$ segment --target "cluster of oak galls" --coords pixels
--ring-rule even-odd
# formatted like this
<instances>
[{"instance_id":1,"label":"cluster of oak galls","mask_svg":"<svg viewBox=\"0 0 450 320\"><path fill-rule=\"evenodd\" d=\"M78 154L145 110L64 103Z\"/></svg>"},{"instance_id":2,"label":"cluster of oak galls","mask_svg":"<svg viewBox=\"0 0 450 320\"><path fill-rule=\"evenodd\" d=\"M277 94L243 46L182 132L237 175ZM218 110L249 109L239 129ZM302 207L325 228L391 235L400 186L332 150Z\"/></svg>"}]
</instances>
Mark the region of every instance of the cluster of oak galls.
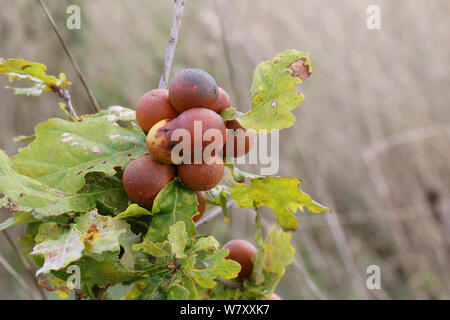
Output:
<instances>
[{"instance_id":1,"label":"cluster of oak galls","mask_svg":"<svg viewBox=\"0 0 450 320\"><path fill-rule=\"evenodd\" d=\"M224 89L218 87L213 77L206 72L198 69L183 69L175 76L170 85L169 90L161 89L154 89L144 94L138 102L136 110L136 119L142 130L147 133L146 141L148 154L129 162L124 171L123 178L124 189L132 200L143 207L150 208L159 192L171 181L177 176L184 186L196 192L198 203L197 209L198 214L192 218L194 222L199 220L206 210L206 195L205 191L215 187L221 181L224 171L223 156L235 158L247 154L253 145L256 137L250 131L243 137L239 139L236 132L241 133L246 132L237 120L224 121L220 115L222 111L231 107L230 97ZM223 246L230 251L228 258L236 261L242 266L238 278L248 278L252 272L253 266L253 261L256 250L253 245L243 240L232 240ZM175 166L172 160L172 149L180 142L191 144L191 150L197 147L202 155L205 148L221 151L211 153L212 159L202 158L200 163L192 161L194 151L188 156L190 161L183 161ZM201 125L201 131L205 132L210 129L214 129L222 135L221 139L213 139L207 140L200 136L194 134L194 121ZM173 140L173 132L178 129L183 129L190 133L190 141ZM233 147L227 148L227 143Z\"/></svg>"},{"instance_id":2,"label":"cluster of oak galls","mask_svg":"<svg viewBox=\"0 0 450 320\"><path fill-rule=\"evenodd\" d=\"M146 208L151 208L154 200L159 192L171 181L177 176L183 185L197 193L199 215L194 217L194 221L198 220L204 212L206 204L206 196L205 191L215 187L221 181L224 171L223 156L234 157L246 154L252 147L254 140L248 137L238 140L234 130L245 130L236 120L224 121L220 115L223 110L231 107L230 98L226 91L218 87L213 77L204 71L197 69L183 69L176 75L170 85L169 90L161 89L152 90L144 94L138 102L136 110L136 118L139 125L147 135L146 139L148 155L130 161L124 171L123 180L125 191L133 201ZM193 161L194 152L184 156L189 158L176 165L172 163L172 149L179 143L185 143L190 144L191 150L199 149L201 156L206 148L220 152L212 152L209 158L202 157L198 163ZM194 132L194 121L203 133L213 129L221 135L220 139L212 138L208 140ZM183 129L188 132L190 141L183 141L183 137L174 140L174 132L179 129ZM234 145L234 148L226 148L227 143ZM245 146L239 146L239 144L244 142Z\"/></svg>"}]
</instances>

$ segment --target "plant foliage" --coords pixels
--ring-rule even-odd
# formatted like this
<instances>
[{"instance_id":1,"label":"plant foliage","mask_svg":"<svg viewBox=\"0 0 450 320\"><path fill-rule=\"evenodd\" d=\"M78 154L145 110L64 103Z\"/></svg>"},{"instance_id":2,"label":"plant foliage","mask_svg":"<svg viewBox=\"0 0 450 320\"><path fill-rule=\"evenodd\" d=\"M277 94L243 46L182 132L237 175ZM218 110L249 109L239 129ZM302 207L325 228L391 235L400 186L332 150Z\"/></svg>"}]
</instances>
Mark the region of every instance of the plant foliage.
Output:
<instances>
[{"instance_id":1,"label":"plant foliage","mask_svg":"<svg viewBox=\"0 0 450 320\"><path fill-rule=\"evenodd\" d=\"M135 124L135 111L124 107L113 106L96 114L66 119L53 118L37 125L34 136L15 139L29 144L12 157L0 150L0 205L11 212L11 216L0 224L0 231L19 224L26 224L26 236L20 239L24 247L24 255L39 266L38 275L44 275L61 297L69 297L65 282L70 274L66 270L72 265L80 269L83 296L100 298L97 293L119 283L131 287L123 299L264 299L271 295L296 255L289 232L297 228L298 220L295 214L298 209L317 213L328 210L297 188L301 180L287 177L264 177L243 172L231 164L227 164L234 180L208 191L208 204L222 207L227 222L230 218L227 212L227 201L233 198L239 207L256 208L255 239L258 247L251 278L243 281L236 278L241 268L237 262L226 259L228 253L212 235L200 235L192 218L198 214L196 193L187 189L176 179L166 185L156 198L152 208L142 208L127 197L122 184L122 172L130 160L146 154L145 135ZM297 86L311 74L311 63L306 53L288 50L261 64L255 69L251 93L252 106L249 112L238 117L234 109L222 113L224 119L236 119L245 127L261 133L290 127L296 120L291 111L304 99ZM56 91L70 84L62 73L58 78L47 75L45 65L20 59L0 60L0 72L9 76L10 80L27 79L36 82L32 88L14 89L17 94L39 95L44 92ZM281 229L274 226L263 237L258 207L271 208Z\"/></svg>"}]
</instances>

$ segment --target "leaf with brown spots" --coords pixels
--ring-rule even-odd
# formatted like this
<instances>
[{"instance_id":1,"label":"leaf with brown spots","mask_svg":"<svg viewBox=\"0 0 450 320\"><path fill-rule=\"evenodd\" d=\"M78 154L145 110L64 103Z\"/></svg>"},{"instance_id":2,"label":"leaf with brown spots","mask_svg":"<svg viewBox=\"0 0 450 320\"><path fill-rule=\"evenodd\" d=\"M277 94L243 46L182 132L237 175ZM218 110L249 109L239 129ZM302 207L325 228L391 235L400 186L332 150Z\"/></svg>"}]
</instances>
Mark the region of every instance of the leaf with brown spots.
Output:
<instances>
[{"instance_id":1,"label":"leaf with brown spots","mask_svg":"<svg viewBox=\"0 0 450 320\"><path fill-rule=\"evenodd\" d=\"M36 129L36 139L26 147L19 150L19 154L12 158L12 166L17 172L35 179L48 186L66 192L76 192L84 186L86 173L95 172L101 172L108 176L114 176L116 172L115 167L123 168L133 158L140 157L146 153L145 135L135 127L125 128L119 127L104 119L99 118L78 122L71 122L60 119L51 119L38 125Z\"/></svg>"},{"instance_id":2,"label":"leaf with brown spots","mask_svg":"<svg viewBox=\"0 0 450 320\"><path fill-rule=\"evenodd\" d=\"M127 198L120 181L108 180L113 178L105 178L103 182L87 183L83 189L76 193L64 192L55 188L51 188L32 178L18 173L11 168L11 161L4 152L0 150L0 193L5 194L4 198L0 199L0 206L13 212L33 212L33 216L38 219L47 216L55 216L71 212L86 212L91 210L99 204L108 209L109 212L119 212L123 209L120 204L125 203ZM9 223L14 223L11 219Z\"/></svg>"},{"instance_id":3,"label":"leaf with brown spots","mask_svg":"<svg viewBox=\"0 0 450 320\"><path fill-rule=\"evenodd\" d=\"M273 130L277 130L287 128L291 126L295 123L295 118L291 111L295 108L303 101L304 97L302 93L297 92L297 87L311 75L311 63L307 53L299 52L295 50L287 50L277 55L271 60L262 63L257 66L254 72L251 93L252 106L250 111L236 118L245 129L254 129L256 132L269 133Z\"/></svg>"},{"instance_id":4,"label":"leaf with brown spots","mask_svg":"<svg viewBox=\"0 0 450 320\"><path fill-rule=\"evenodd\" d=\"M85 244L87 253L92 253L99 254L105 251L119 251L120 247L119 242L120 235L126 232L129 227L127 223L119 220L115 220L109 216L103 216L94 211L84 214L83 215L75 219L75 223L80 231L84 233Z\"/></svg>"},{"instance_id":5,"label":"leaf with brown spots","mask_svg":"<svg viewBox=\"0 0 450 320\"><path fill-rule=\"evenodd\" d=\"M33 255L42 255L45 260L44 265L37 271L37 275L50 272L52 270L59 270L66 267L71 263L81 258L83 251L85 247L81 232L73 224L71 229L66 231L55 240L50 239L36 245L31 253Z\"/></svg>"}]
</instances>

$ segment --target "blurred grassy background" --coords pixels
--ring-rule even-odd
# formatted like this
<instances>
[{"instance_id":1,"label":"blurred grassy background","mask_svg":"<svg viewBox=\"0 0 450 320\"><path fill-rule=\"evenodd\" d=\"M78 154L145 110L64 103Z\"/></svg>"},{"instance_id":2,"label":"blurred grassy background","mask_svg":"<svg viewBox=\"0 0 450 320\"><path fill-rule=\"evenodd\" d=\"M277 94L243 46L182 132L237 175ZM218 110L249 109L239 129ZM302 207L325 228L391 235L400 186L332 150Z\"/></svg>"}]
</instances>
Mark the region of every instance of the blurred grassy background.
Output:
<instances>
[{"instance_id":1,"label":"blurred grassy background","mask_svg":"<svg viewBox=\"0 0 450 320\"><path fill-rule=\"evenodd\" d=\"M309 52L313 65L313 75L302 85L306 100L295 111L297 125L281 132L281 174L303 179L302 189L334 210L333 214L316 215L300 213L300 229L293 235L298 255L295 264L289 267L277 293L285 299L355 299L437 299L450 298L450 139L449 22L450 2L446 0L340 0L279 0L232 0L226 1L188 0L172 73L187 66L207 70L231 94L233 102L244 112L250 107L248 95L254 66L281 51L291 48ZM118 105L133 107L144 92L157 86L172 19L172 1L140 0L82 0L66 1L46 0L48 5L70 46L101 106ZM74 85L70 88L75 108L81 113L91 111L88 98L37 2L30 0L6 1L0 13L0 56L6 58L22 58L46 64L51 75L64 71ZM20 145L11 141L12 136L33 134L34 125L50 117L61 116L56 95L48 94L40 98L17 96L6 90L0 90L0 148L12 156ZM254 218L250 211L233 209L231 223L226 225L219 219L203 228L223 241L233 238L251 238ZM23 298L29 297L0 266L0 299ZM82 30L69 31L65 27L66 9L69 4L79 4L82 11ZM371 31L366 28L366 9L371 3L381 7L381 30ZM366 268L373 264L381 266L382 290L368 290ZM24 270L1 234L0 254L6 257L21 275ZM269 211L263 211L266 228L274 221ZM23 231L17 226L11 233L15 238ZM0 88L8 84L2 76ZM225 47L229 49L230 59L226 58ZM7 216L2 212L1 222Z\"/></svg>"}]
</instances>

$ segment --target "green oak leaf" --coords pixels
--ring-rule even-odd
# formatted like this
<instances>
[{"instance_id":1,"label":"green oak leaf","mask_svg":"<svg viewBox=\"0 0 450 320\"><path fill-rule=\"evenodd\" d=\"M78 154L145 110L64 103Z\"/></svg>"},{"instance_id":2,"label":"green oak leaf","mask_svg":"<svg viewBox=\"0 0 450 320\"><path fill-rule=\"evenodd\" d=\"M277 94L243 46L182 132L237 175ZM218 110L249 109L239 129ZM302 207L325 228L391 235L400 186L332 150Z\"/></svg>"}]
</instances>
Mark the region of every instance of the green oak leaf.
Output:
<instances>
[{"instance_id":1,"label":"green oak leaf","mask_svg":"<svg viewBox=\"0 0 450 320\"><path fill-rule=\"evenodd\" d=\"M11 83L16 79L26 79L35 82L35 86L28 88L6 88L15 90L15 94L23 94L37 96L41 95L44 92L50 92L58 88L61 88L71 84L63 73L60 73L59 78L52 76L46 74L46 66L42 64L28 61L23 59L11 59L5 60L0 57L0 74L7 74Z\"/></svg>"},{"instance_id":2,"label":"green oak leaf","mask_svg":"<svg viewBox=\"0 0 450 320\"><path fill-rule=\"evenodd\" d=\"M42 255L45 259L44 265L38 270L36 274L47 273L52 270L58 270L66 267L71 263L80 259L85 246L82 238L83 234L78 230L75 225L72 225L70 229L66 231L55 240L50 239L42 242L36 245L30 255Z\"/></svg>"},{"instance_id":3,"label":"green oak leaf","mask_svg":"<svg viewBox=\"0 0 450 320\"><path fill-rule=\"evenodd\" d=\"M96 194L95 203L101 213L116 215L126 210L129 198L124 189L122 181L115 176L111 177L105 177L104 173L95 172L85 175L85 186L76 194L81 194L85 193L92 194Z\"/></svg>"},{"instance_id":4,"label":"green oak leaf","mask_svg":"<svg viewBox=\"0 0 450 320\"><path fill-rule=\"evenodd\" d=\"M169 296L171 300L185 300L189 299L190 293L188 289L183 287L181 284L175 283L174 284L170 284L168 289L169 291Z\"/></svg>"},{"instance_id":5,"label":"green oak leaf","mask_svg":"<svg viewBox=\"0 0 450 320\"><path fill-rule=\"evenodd\" d=\"M64 232L64 228L54 222L46 222L48 223L43 223L39 225L39 229L38 233L35 238L36 243L41 243L47 240L57 240Z\"/></svg>"},{"instance_id":6,"label":"green oak leaf","mask_svg":"<svg viewBox=\"0 0 450 320\"><path fill-rule=\"evenodd\" d=\"M124 219L132 217L147 215L152 215L152 213L146 209L141 207L137 204L131 204L127 209L119 214L115 217L114 216L114 220Z\"/></svg>"},{"instance_id":7,"label":"green oak leaf","mask_svg":"<svg viewBox=\"0 0 450 320\"><path fill-rule=\"evenodd\" d=\"M0 205L7 210L14 212L32 212L33 216L38 219L47 216L56 216L64 213L77 212L86 212L92 210L98 202L106 201L111 198L123 199L123 187L121 182L113 184L106 183L87 184L81 191L74 193L69 193L53 188L49 187L34 179L18 173L11 168L11 161L4 152L0 149L0 194L5 194L4 198L0 199Z\"/></svg>"},{"instance_id":8,"label":"green oak leaf","mask_svg":"<svg viewBox=\"0 0 450 320\"><path fill-rule=\"evenodd\" d=\"M208 201L208 203L219 206L222 208L222 212L224 213L225 217L225 221L227 224L230 220L229 214L228 212L227 201L230 195L230 188L226 186L222 185L218 185L213 188L207 191L209 198L213 199L212 201Z\"/></svg>"},{"instance_id":9,"label":"green oak leaf","mask_svg":"<svg viewBox=\"0 0 450 320\"><path fill-rule=\"evenodd\" d=\"M288 177L266 177L253 179L249 184L234 184L231 190L231 196L240 207L254 208L255 203L258 207L267 206L275 213L275 217L280 226L285 230L296 230L298 225L298 220L293 214L299 209L303 211L306 207L310 212L319 213L329 209L312 200L309 195L299 190L298 186L301 181L297 179Z\"/></svg>"},{"instance_id":10,"label":"green oak leaf","mask_svg":"<svg viewBox=\"0 0 450 320\"><path fill-rule=\"evenodd\" d=\"M32 213L28 212L17 212L13 214L13 217L11 217L0 223L0 231L4 230L12 226L31 223L40 221L34 217Z\"/></svg>"},{"instance_id":11,"label":"green oak leaf","mask_svg":"<svg viewBox=\"0 0 450 320\"><path fill-rule=\"evenodd\" d=\"M229 279L236 278L240 270L240 266L236 261L224 259L229 254L228 250L215 250L212 254L204 255L201 261L206 268L199 268L197 263L198 261L198 255L194 254L185 259L181 263L182 267L186 275L193 279L197 284L204 288L213 288L216 284L213 280L217 278Z\"/></svg>"},{"instance_id":12,"label":"green oak leaf","mask_svg":"<svg viewBox=\"0 0 450 320\"><path fill-rule=\"evenodd\" d=\"M216 250L218 249L220 245L216 239L212 236L205 236L207 237L202 237L197 240L192 247L192 248L188 250L188 253L195 253L201 251L205 251Z\"/></svg>"},{"instance_id":13,"label":"green oak leaf","mask_svg":"<svg viewBox=\"0 0 450 320\"><path fill-rule=\"evenodd\" d=\"M257 252L254 258L254 264L251 276L252 281L256 284L261 284L264 280L264 275L263 271L264 267L264 255L265 257L264 240L262 235L261 226L261 217L258 210L255 218L255 222L256 230L254 236L255 241L257 245Z\"/></svg>"},{"instance_id":14,"label":"green oak leaf","mask_svg":"<svg viewBox=\"0 0 450 320\"><path fill-rule=\"evenodd\" d=\"M227 108L220 113L220 115L224 121L229 120L235 119L237 115L237 111L234 107L231 107Z\"/></svg>"},{"instance_id":15,"label":"green oak leaf","mask_svg":"<svg viewBox=\"0 0 450 320\"><path fill-rule=\"evenodd\" d=\"M131 229L128 225L126 228L126 232L122 233L119 237L119 242L120 246L123 250L122 258L121 256L120 260L121 264L129 270L144 269L149 266L147 256L145 253L134 251L133 246L141 242L141 238L139 235L135 234L131 231Z\"/></svg>"},{"instance_id":16,"label":"green oak leaf","mask_svg":"<svg viewBox=\"0 0 450 320\"><path fill-rule=\"evenodd\" d=\"M189 237L195 236L195 225L192 219L197 213L197 198L195 192L184 187L180 183L178 179L175 180L166 185L158 194L154 202L152 210L153 214L152 220L147 233L144 239L144 242L161 242L166 240L169 233L169 227L179 221L183 221L185 223L186 231Z\"/></svg>"},{"instance_id":17,"label":"green oak leaf","mask_svg":"<svg viewBox=\"0 0 450 320\"><path fill-rule=\"evenodd\" d=\"M106 251L119 251L120 247L119 240L120 236L128 230L129 226L125 221L114 221L112 217L108 216L103 216L94 211L83 214L75 219L75 223L78 229L84 234L85 244L85 253L100 254Z\"/></svg>"},{"instance_id":18,"label":"green oak leaf","mask_svg":"<svg viewBox=\"0 0 450 320\"><path fill-rule=\"evenodd\" d=\"M138 298L140 300L154 300L158 298L161 294L161 289L165 288L169 279L166 278L168 274L152 274L144 279L143 282L147 284L147 285Z\"/></svg>"},{"instance_id":19,"label":"green oak leaf","mask_svg":"<svg viewBox=\"0 0 450 320\"><path fill-rule=\"evenodd\" d=\"M110 122L123 121L136 121L136 114L135 110L127 108L120 106L111 106L106 109L91 115L83 115L82 117L84 121L95 120L106 120Z\"/></svg>"},{"instance_id":20,"label":"green oak leaf","mask_svg":"<svg viewBox=\"0 0 450 320\"><path fill-rule=\"evenodd\" d=\"M285 268L294 261L295 253L295 249L290 243L292 235L282 230L278 230L274 224L269 231L264 242L264 271L281 274L284 273Z\"/></svg>"},{"instance_id":21,"label":"green oak leaf","mask_svg":"<svg viewBox=\"0 0 450 320\"><path fill-rule=\"evenodd\" d=\"M29 142L35 140L36 136L32 135L32 136L19 135L21 136L17 136L12 138L13 142Z\"/></svg>"},{"instance_id":22,"label":"green oak leaf","mask_svg":"<svg viewBox=\"0 0 450 320\"><path fill-rule=\"evenodd\" d=\"M141 281L136 281L131 288L121 299L122 300L137 300L140 295L141 295L142 292L146 287L148 285Z\"/></svg>"},{"instance_id":23,"label":"green oak leaf","mask_svg":"<svg viewBox=\"0 0 450 320\"><path fill-rule=\"evenodd\" d=\"M194 280L188 276L183 273L180 272L179 281L180 285L184 288L189 292L189 296L185 299L196 300L198 299L198 295L197 288L196 288Z\"/></svg>"},{"instance_id":24,"label":"green oak leaf","mask_svg":"<svg viewBox=\"0 0 450 320\"><path fill-rule=\"evenodd\" d=\"M246 172L243 171L236 167L232 161L232 160L226 164L230 169L231 173L234 180L239 183L243 183L246 179L250 179L263 178L264 176L254 174Z\"/></svg>"},{"instance_id":25,"label":"green oak leaf","mask_svg":"<svg viewBox=\"0 0 450 320\"><path fill-rule=\"evenodd\" d=\"M172 247L170 242L169 241L165 241L163 242L147 242L136 244L133 246L133 250L140 250L152 256L157 257L163 258L164 257L168 257L172 255Z\"/></svg>"},{"instance_id":26,"label":"green oak leaf","mask_svg":"<svg viewBox=\"0 0 450 320\"><path fill-rule=\"evenodd\" d=\"M181 258L185 257L184 251L185 251L186 246L188 243L188 235L186 231L185 223L182 221L180 221L176 223L169 227L169 230L168 239L172 247L172 251L175 255L177 258Z\"/></svg>"},{"instance_id":27,"label":"green oak leaf","mask_svg":"<svg viewBox=\"0 0 450 320\"><path fill-rule=\"evenodd\" d=\"M75 264L80 267L81 283L92 285L105 286L120 283L131 280L143 275L145 271L137 271L127 268L121 261L119 257L119 252L106 251L103 254L94 256L86 255Z\"/></svg>"},{"instance_id":28,"label":"green oak leaf","mask_svg":"<svg viewBox=\"0 0 450 320\"><path fill-rule=\"evenodd\" d=\"M295 123L295 118L291 111L304 99L304 95L296 91L296 86L302 83L302 81L310 76L311 72L311 63L307 53L299 52L295 50L288 50L278 54L271 60L263 62L257 66L254 72L251 93L252 106L249 112L242 115L237 118L241 125L247 129L253 129L257 132L269 132L289 127Z\"/></svg>"},{"instance_id":29,"label":"green oak leaf","mask_svg":"<svg viewBox=\"0 0 450 320\"><path fill-rule=\"evenodd\" d=\"M124 168L131 159L139 157L146 153L145 137L142 131L134 127L124 128L115 125L105 120L95 120L76 122L71 122L54 118L39 124L36 128L36 139L25 148L19 149L19 154L13 157L12 166L17 172L35 179L48 186L66 192L76 192L84 186L84 178L87 173L94 172L101 172L108 176L114 176L117 170Z\"/></svg>"}]
</instances>

